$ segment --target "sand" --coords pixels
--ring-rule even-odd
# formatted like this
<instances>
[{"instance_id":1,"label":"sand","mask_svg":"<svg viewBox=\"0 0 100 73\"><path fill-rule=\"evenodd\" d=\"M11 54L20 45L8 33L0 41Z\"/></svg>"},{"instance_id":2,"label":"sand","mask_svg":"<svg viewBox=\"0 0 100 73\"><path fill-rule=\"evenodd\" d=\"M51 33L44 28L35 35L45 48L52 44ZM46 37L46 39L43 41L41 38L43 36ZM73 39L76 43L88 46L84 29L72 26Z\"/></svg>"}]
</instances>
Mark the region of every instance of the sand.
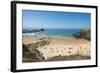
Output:
<instances>
[{"instance_id":1,"label":"sand","mask_svg":"<svg viewBox=\"0 0 100 73\"><path fill-rule=\"evenodd\" d=\"M65 45L68 44L66 45L71 44L77 44L75 45L82 44L90 44L90 41L89 41L85 39L81 39L69 38L49 38L48 40L52 46L52 44L55 45L61 45L61 44ZM23 43L27 45L33 43L39 42L41 39L41 38L36 36L33 36L29 37L24 37L23 39Z\"/></svg>"},{"instance_id":2,"label":"sand","mask_svg":"<svg viewBox=\"0 0 100 73\"><path fill-rule=\"evenodd\" d=\"M45 39L49 41L49 44L42 47L37 48L37 50L38 50L42 53L43 53L42 57L43 56L45 60L47 60L51 58L58 57L59 56L64 57L68 56L66 57L70 56L77 55L89 57L90 55L90 50L91 46L90 48L91 44L90 46L90 41L85 39L81 39L69 38L41 38L36 36L33 36L29 37L24 37L23 39L23 43L26 45L33 43L40 42L38 41L44 40L45 40ZM51 49L52 47L52 51L51 53ZM72 49L70 49L71 46Z\"/></svg>"}]
</instances>

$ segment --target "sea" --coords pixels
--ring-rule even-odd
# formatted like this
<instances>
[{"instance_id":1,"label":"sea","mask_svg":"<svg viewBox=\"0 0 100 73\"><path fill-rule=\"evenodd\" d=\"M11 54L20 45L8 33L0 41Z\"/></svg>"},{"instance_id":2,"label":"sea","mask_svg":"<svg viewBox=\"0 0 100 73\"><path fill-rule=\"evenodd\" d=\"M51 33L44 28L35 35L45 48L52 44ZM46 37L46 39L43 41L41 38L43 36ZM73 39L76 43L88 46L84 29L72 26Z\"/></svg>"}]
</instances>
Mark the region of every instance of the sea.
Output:
<instances>
[{"instance_id":1,"label":"sea","mask_svg":"<svg viewBox=\"0 0 100 73\"><path fill-rule=\"evenodd\" d=\"M73 34L75 34L79 33L81 29L44 29L44 31L34 32L29 33L31 32L28 33L23 33L23 35L24 37L29 36L36 36L45 37L49 37L62 38L74 38Z\"/></svg>"}]
</instances>

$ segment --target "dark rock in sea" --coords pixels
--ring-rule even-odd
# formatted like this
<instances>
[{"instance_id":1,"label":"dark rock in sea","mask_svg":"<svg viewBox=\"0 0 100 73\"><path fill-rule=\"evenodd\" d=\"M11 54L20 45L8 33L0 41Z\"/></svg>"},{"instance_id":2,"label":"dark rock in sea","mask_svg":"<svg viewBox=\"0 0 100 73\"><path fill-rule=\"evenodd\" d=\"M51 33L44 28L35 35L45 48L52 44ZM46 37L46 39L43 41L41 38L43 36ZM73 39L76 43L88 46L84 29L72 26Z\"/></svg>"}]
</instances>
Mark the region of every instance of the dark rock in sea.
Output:
<instances>
[{"instance_id":1,"label":"dark rock in sea","mask_svg":"<svg viewBox=\"0 0 100 73\"><path fill-rule=\"evenodd\" d=\"M91 40L91 32L90 28L86 29L81 29L79 33L72 34L74 37L79 38L84 38L88 40Z\"/></svg>"},{"instance_id":2,"label":"dark rock in sea","mask_svg":"<svg viewBox=\"0 0 100 73\"><path fill-rule=\"evenodd\" d=\"M41 27L41 31L44 31L43 27L42 29Z\"/></svg>"},{"instance_id":3,"label":"dark rock in sea","mask_svg":"<svg viewBox=\"0 0 100 73\"><path fill-rule=\"evenodd\" d=\"M44 29L42 28L40 29L23 29L23 33L28 33L37 32L44 31Z\"/></svg>"}]
</instances>

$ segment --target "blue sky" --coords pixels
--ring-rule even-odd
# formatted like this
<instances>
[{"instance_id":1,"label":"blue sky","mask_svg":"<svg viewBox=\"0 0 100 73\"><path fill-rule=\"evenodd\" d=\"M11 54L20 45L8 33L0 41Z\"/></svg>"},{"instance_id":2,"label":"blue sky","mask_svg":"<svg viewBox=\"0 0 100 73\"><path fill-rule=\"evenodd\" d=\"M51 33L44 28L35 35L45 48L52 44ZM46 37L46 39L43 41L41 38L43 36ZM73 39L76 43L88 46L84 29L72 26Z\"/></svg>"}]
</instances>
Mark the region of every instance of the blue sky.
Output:
<instances>
[{"instance_id":1,"label":"blue sky","mask_svg":"<svg viewBox=\"0 0 100 73\"><path fill-rule=\"evenodd\" d=\"M48 11L43 11L29 10L23 10L23 17L22 15L23 19L23 28L58 28L71 29L72 28L76 29L79 28L77 29L82 28L89 28L91 23L91 14L89 13L83 13L69 12L62 12Z\"/></svg>"}]
</instances>

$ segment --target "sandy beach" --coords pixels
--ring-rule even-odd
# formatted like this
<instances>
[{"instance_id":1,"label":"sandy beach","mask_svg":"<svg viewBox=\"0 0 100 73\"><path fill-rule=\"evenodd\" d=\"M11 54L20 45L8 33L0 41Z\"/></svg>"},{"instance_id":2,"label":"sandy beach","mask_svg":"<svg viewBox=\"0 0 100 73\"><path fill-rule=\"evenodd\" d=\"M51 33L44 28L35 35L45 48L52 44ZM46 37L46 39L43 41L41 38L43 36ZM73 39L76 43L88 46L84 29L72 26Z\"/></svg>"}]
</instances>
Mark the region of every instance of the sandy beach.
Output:
<instances>
[{"instance_id":1,"label":"sandy beach","mask_svg":"<svg viewBox=\"0 0 100 73\"><path fill-rule=\"evenodd\" d=\"M41 56L44 56L45 61L59 60L57 59L61 60L64 60L69 59L70 61L70 58L68 57L73 57L72 59L71 60L76 58L77 60L77 56L79 60L80 59L83 59L79 56L81 56L84 58L85 56L87 60L88 59L90 58L90 48L91 44L90 46L90 41L82 38L83 39L68 38L41 38L37 36L33 36L29 37L25 37L23 38L23 42L26 46L27 45L38 42L45 40L49 41L49 44L47 44L41 47L35 48L31 48L30 52L31 50L31 54L33 50L34 52L34 49L36 49L42 53L43 55ZM76 55L80 55L78 56ZM73 56L75 56L74 58ZM88 56L89 58L87 58Z\"/></svg>"},{"instance_id":2,"label":"sandy beach","mask_svg":"<svg viewBox=\"0 0 100 73\"><path fill-rule=\"evenodd\" d=\"M53 61L57 61L78 60L84 60L91 59L91 20L90 22L91 14L89 13L71 12L69 10L69 12L49 11L41 11L27 10L23 10L23 21L22 38L23 38L22 42L23 50L22 52L23 56L22 58L23 62L36 62Z\"/></svg>"},{"instance_id":3,"label":"sandy beach","mask_svg":"<svg viewBox=\"0 0 100 73\"><path fill-rule=\"evenodd\" d=\"M50 43L49 44L53 45L51 44L56 45L62 45L60 44L64 45L73 44L79 45L77 44L90 44L90 41L87 40L83 38L82 39L68 38L49 38L47 39ZM32 36L30 37L24 37L23 39L23 43L27 45L33 43L37 43L35 42L41 41L41 38L37 36Z\"/></svg>"}]
</instances>

